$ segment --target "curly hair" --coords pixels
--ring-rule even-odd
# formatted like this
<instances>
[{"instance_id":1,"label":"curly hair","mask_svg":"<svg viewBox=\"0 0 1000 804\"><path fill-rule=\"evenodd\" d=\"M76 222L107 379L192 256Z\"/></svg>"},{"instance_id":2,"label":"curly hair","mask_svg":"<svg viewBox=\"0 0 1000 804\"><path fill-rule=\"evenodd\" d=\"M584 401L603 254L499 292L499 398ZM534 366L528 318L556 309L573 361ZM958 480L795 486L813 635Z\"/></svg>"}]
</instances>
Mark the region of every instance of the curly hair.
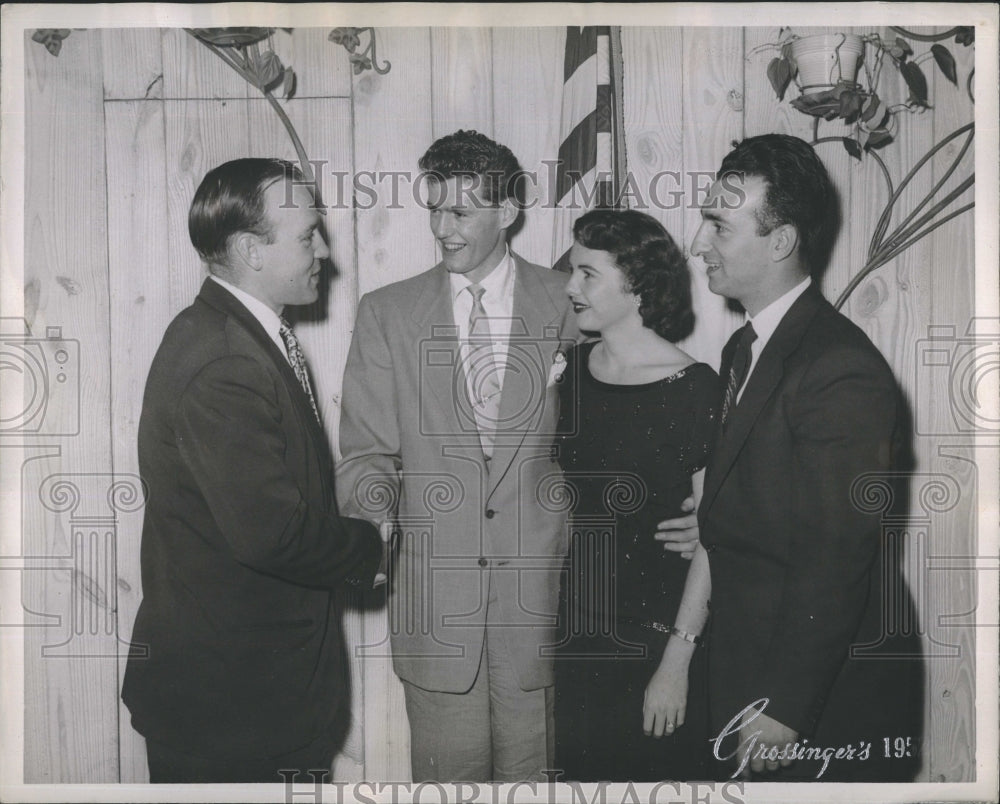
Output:
<instances>
[{"instance_id":1,"label":"curly hair","mask_svg":"<svg viewBox=\"0 0 1000 804\"><path fill-rule=\"evenodd\" d=\"M510 149L473 130L460 130L435 141L420 159L418 164L421 170L444 181L456 177L479 177L483 179L483 195L490 204L497 205L506 200L512 201L518 209L523 209L525 174L516 157Z\"/></svg>"},{"instance_id":2,"label":"curly hair","mask_svg":"<svg viewBox=\"0 0 1000 804\"><path fill-rule=\"evenodd\" d=\"M625 291L639 296L639 312L644 325L666 340L676 342L688 336L693 330L695 317L693 312L690 274L683 254L664 227L650 215L634 210L593 210L578 218L573 227L574 239L583 247L610 253L626 281Z\"/></svg>"},{"instance_id":3,"label":"curly hair","mask_svg":"<svg viewBox=\"0 0 1000 804\"><path fill-rule=\"evenodd\" d=\"M719 174L720 179L728 175L761 177L767 186L764 202L756 212L758 237L767 235L778 226L788 223L796 228L799 238L799 256L813 274L824 266L839 228L839 205L836 190L825 167L812 146L799 138L783 134L765 134L734 142L734 149L723 159Z\"/></svg>"},{"instance_id":4,"label":"curly hair","mask_svg":"<svg viewBox=\"0 0 1000 804\"><path fill-rule=\"evenodd\" d=\"M281 179L304 184L304 177L299 167L285 160L270 158L243 158L224 163L208 172L197 189L189 211L188 221L189 233L193 245L203 260L212 265L227 266L229 242L232 235L241 232L252 232L270 243L273 236L271 223L267 219L264 197L267 188Z\"/></svg>"}]
</instances>

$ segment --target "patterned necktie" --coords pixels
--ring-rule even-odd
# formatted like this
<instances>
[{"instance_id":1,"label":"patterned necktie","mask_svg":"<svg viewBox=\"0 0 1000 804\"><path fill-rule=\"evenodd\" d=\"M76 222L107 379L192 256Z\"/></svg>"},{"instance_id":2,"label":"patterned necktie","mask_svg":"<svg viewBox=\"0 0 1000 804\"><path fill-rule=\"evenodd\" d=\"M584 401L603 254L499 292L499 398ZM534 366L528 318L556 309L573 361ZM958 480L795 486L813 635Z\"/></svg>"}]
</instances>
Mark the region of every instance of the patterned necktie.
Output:
<instances>
[{"instance_id":1,"label":"patterned necktie","mask_svg":"<svg viewBox=\"0 0 1000 804\"><path fill-rule=\"evenodd\" d=\"M486 289L474 283L467 288L474 299L469 319L469 338L470 348L466 367L474 414L477 422L483 454L488 461L492 456L498 419L501 388L497 366L494 355L489 320L481 300Z\"/></svg>"},{"instance_id":2,"label":"patterned necktie","mask_svg":"<svg viewBox=\"0 0 1000 804\"><path fill-rule=\"evenodd\" d=\"M305 358L298 341L288 322L284 318L280 318L280 324L279 333L285 345L289 362L303 390L306 394L318 422L322 424L313 394L307 371Z\"/></svg>"},{"instance_id":3,"label":"patterned necktie","mask_svg":"<svg viewBox=\"0 0 1000 804\"><path fill-rule=\"evenodd\" d=\"M736 404L739 391L746 379L751 361L751 347L757 336L749 320L740 331L733 336L738 338L727 383L722 411L722 423L725 428L729 413Z\"/></svg>"}]
</instances>

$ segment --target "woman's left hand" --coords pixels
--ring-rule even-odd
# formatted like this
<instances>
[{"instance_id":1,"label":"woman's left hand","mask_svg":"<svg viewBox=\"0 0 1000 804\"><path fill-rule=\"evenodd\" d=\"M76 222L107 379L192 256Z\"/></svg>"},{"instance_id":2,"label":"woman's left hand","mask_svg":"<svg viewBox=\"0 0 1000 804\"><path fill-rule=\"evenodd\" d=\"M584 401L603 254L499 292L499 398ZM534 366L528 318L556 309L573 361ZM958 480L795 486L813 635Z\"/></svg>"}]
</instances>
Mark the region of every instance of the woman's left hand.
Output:
<instances>
[{"instance_id":1,"label":"woman's left hand","mask_svg":"<svg viewBox=\"0 0 1000 804\"><path fill-rule=\"evenodd\" d=\"M684 723L688 690L687 667L672 669L659 667L646 687L643 710L643 731L648 736L660 737L664 735L670 736Z\"/></svg>"}]
</instances>

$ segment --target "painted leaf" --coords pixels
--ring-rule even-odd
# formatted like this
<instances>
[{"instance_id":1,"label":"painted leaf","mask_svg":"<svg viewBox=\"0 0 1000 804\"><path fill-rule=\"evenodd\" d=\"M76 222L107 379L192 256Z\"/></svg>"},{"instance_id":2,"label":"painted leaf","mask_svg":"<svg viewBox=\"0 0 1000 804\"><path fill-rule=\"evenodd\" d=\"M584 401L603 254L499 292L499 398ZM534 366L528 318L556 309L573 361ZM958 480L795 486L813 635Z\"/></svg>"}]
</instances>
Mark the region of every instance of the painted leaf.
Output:
<instances>
[{"instance_id":1,"label":"painted leaf","mask_svg":"<svg viewBox=\"0 0 1000 804\"><path fill-rule=\"evenodd\" d=\"M791 68L788 62L782 58L773 58L767 68L767 76L772 86L779 101L782 101L786 90L792 78Z\"/></svg>"},{"instance_id":2,"label":"painted leaf","mask_svg":"<svg viewBox=\"0 0 1000 804\"><path fill-rule=\"evenodd\" d=\"M845 148L849 155L860 161L862 157L862 151L861 146L857 140L847 137L842 140Z\"/></svg>"},{"instance_id":3,"label":"painted leaf","mask_svg":"<svg viewBox=\"0 0 1000 804\"><path fill-rule=\"evenodd\" d=\"M893 139L891 134L886 131L872 131L869 136L865 146L865 150L879 149L890 143Z\"/></svg>"},{"instance_id":4,"label":"painted leaf","mask_svg":"<svg viewBox=\"0 0 1000 804\"><path fill-rule=\"evenodd\" d=\"M280 82L284 81L284 67L279 57L272 51L266 51L257 58L255 68L259 84L264 89L272 89Z\"/></svg>"},{"instance_id":5,"label":"painted leaf","mask_svg":"<svg viewBox=\"0 0 1000 804\"><path fill-rule=\"evenodd\" d=\"M291 99L295 94L297 86L297 80L293 68L285 68L283 81L282 94L287 99Z\"/></svg>"},{"instance_id":6,"label":"painted leaf","mask_svg":"<svg viewBox=\"0 0 1000 804\"><path fill-rule=\"evenodd\" d=\"M910 99L915 103L922 106L927 106L928 90L926 78L918 65L913 62L907 62L901 65L900 69L904 79L910 91Z\"/></svg>"},{"instance_id":7,"label":"painted leaf","mask_svg":"<svg viewBox=\"0 0 1000 804\"><path fill-rule=\"evenodd\" d=\"M913 51L908 42L901 38L897 37L895 41L895 45L904 55L908 56L913 55Z\"/></svg>"},{"instance_id":8,"label":"painted leaf","mask_svg":"<svg viewBox=\"0 0 1000 804\"><path fill-rule=\"evenodd\" d=\"M839 98L839 105L838 116L844 120L848 124L855 122L860 114L862 106L862 97L859 93L848 91L843 91Z\"/></svg>"},{"instance_id":9,"label":"painted leaf","mask_svg":"<svg viewBox=\"0 0 1000 804\"><path fill-rule=\"evenodd\" d=\"M955 42L964 46L967 46L975 42L975 29L971 26L961 26L957 28L955 36Z\"/></svg>"},{"instance_id":10,"label":"painted leaf","mask_svg":"<svg viewBox=\"0 0 1000 804\"><path fill-rule=\"evenodd\" d=\"M934 58L941 71L950 82L957 86L957 74L955 61L949 50L941 44L935 44L930 48Z\"/></svg>"},{"instance_id":11,"label":"painted leaf","mask_svg":"<svg viewBox=\"0 0 1000 804\"><path fill-rule=\"evenodd\" d=\"M866 100L863 105L860 117L861 122L867 123L873 119L877 113L881 105L881 101L875 93L872 93Z\"/></svg>"}]
</instances>

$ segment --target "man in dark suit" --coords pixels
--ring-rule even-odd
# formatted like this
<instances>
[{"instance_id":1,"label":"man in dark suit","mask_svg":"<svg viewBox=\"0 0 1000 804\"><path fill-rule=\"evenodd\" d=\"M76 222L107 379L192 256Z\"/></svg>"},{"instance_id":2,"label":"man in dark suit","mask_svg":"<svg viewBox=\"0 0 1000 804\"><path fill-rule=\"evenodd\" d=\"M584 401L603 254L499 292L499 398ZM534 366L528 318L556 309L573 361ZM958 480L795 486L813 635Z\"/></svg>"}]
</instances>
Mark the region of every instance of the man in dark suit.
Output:
<instances>
[{"instance_id":1,"label":"man in dark suit","mask_svg":"<svg viewBox=\"0 0 1000 804\"><path fill-rule=\"evenodd\" d=\"M347 678L340 627L330 591L340 583L370 588L382 558L382 541L372 524L339 516L334 490L332 461L297 340L281 315L284 307L316 301L322 260L329 256L314 199L297 168L277 159L240 159L211 170L197 190L189 215L190 238L211 271L196 301L171 323L149 371L138 435L140 473L148 489L141 549L143 600L138 611L122 694L136 729L146 737L151 782L283 782L279 770L329 769L346 721Z\"/></svg>"},{"instance_id":2,"label":"man in dark suit","mask_svg":"<svg viewBox=\"0 0 1000 804\"><path fill-rule=\"evenodd\" d=\"M773 134L746 139L725 158L707 199L691 252L705 261L710 290L742 304L749 319L724 348L720 375L727 384L716 444L708 468L698 518L701 540L709 554L712 586L709 662L711 728L721 776L754 773L771 780L902 781L913 769L913 761L890 762L884 755L885 737L913 737L910 716L899 708L914 680L905 663L863 656L851 647L880 641L882 590L880 522L857 501L862 476L890 469L899 398L889 366L863 332L826 302L810 275L820 269L836 231L837 197L827 172L810 145L795 137ZM814 749L834 749L826 758Z\"/></svg>"}]
</instances>

